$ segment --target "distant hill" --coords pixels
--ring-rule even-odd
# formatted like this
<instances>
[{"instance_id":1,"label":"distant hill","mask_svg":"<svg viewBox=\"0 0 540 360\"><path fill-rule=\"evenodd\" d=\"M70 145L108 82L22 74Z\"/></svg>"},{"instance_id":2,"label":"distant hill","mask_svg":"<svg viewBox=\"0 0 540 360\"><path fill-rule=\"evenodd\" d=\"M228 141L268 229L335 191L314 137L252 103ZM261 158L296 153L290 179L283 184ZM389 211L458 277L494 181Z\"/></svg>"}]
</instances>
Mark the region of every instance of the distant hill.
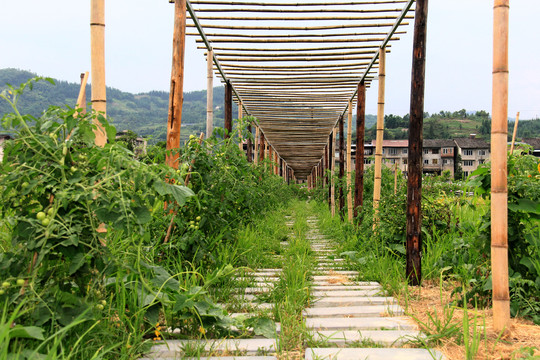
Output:
<instances>
[{"instance_id":1,"label":"distant hill","mask_svg":"<svg viewBox=\"0 0 540 360\"><path fill-rule=\"evenodd\" d=\"M153 91L146 93L134 94L107 87L107 113L118 131L130 129L140 136L150 137L156 140L164 140L166 136L166 128L169 96L168 92L158 91ZM56 86L42 81L37 83L32 91L25 91L19 102L19 112L38 116L50 105L60 106L65 105L74 106L78 95L80 85L63 81L55 80ZM184 93L184 103L182 117L182 139L186 139L191 134L197 134L206 130L206 90ZM0 91L4 90L6 82L16 86L37 75L31 72L14 69L0 69ZM214 126L223 126L224 87L215 87L214 92L214 105L220 109L214 109ZM0 101L0 117L11 110L10 106L4 101ZM87 85L87 101L90 101L91 88ZM233 117L237 117L237 108L233 105Z\"/></svg>"},{"instance_id":2,"label":"distant hill","mask_svg":"<svg viewBox=\"0 0 540 360\"><path fill-rule=\"evenodd\" d=\"M107 87L107 113L118 131L131 130L140 135L157 141L166 139L166 127L168 112L169 92L157 91L134 94ZM489 137L490 129L489 114L484 110L472 112L463 109L455 112L441 111L435 114L424 114L424 139L466 137L473 133L480 137ZM19 111L37 116L50 105L66 105L74 106L79 90L79 84L55 80L56 86L43 82L36 84L33 91L26 91L19 103ZM182 119L182 141L192 134L197 134L206 130L206 90L185 92ZM408 115L403 117L387 113L385 117L385 139L404 139L408 137ZM27 71L9 68L0 70L0 91L4 90L6 82L16 86L37 75ZM214 87L214 125L223 127L224 87ZM540 137L540 119L519 122L518 136L527 138ZM369 141L375 137L376 116L366 114L366 140ZM6 101L0 101L0 117L11 110ZM233 117L237 118L237 108L233 105ZM90 86L87 85L87 100L90 100ZM513 129L513 122L509 122L509 134ZM354 115L353 124L357 123Z\"/></svg>"}]
</instances>

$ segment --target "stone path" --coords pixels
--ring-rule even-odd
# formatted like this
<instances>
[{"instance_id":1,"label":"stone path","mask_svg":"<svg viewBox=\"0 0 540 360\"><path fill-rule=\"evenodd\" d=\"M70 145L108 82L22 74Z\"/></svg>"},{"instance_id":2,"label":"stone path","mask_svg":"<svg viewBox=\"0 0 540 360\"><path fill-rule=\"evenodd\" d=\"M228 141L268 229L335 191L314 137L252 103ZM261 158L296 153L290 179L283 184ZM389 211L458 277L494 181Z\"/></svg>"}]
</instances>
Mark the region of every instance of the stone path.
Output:
<instances>
[{"instance_id":1,"label":"stone path","mask_svg":"<svg viewBox=\"0 0 540 360\"><path fill-rule=\"evenodd\" d=\"M345 260L337 257L332 242L319 233L315 218L308 218L309 231L307 235L317 262L313 272L312 299L310 306L304 310L303 315L308 334L307 348L305 352L305 360L354 360L358 359L381 360L420 360L443 359L441 354L433 350L403 348L409 338L420 335L416 325L409 317L403 316L403 311L394 298L386 296L378 282L357 282L358 272L345 270ZM277 324L276 337L272 339L259 338L239 339L173 340L153 346L149 354L140 360L190 359L241 360L277 360L279 324ZM258 269L257 271L242 273L237 279L247 286L241 288L232 301L241 312L231 314L232 317L243 316L252 316L271 311L273 304L264 301L279 278L281 269ZM184 351L189 348L204 349L205 357L189 357L190 353ZM286 225L292 228L293 224L292 219L288 216ZM283 242L281 246L288 246L288 242Z\"/></svg>"},{"instance_id":2,"label":"stone path","mask_svg":"<svg viewBox=\"0 0 540 360\"><path fill-rule=\"evenodd\" d=\"M343 265L346 261L336 256L332 242L319 233L314 218L309 218L308 222L311 228L308 237L311 241L311 246L318 261L316 275L313 276L312 305L303 312L305 324L309 331L309 338L305 358L310 360L314 359L351 360L356 359L383 360L419 360L442 359L442 355L433 350L401 348L409 338L420 335L416 325L411 319L403 316L403 311L394 298L386 296L378 283L354 281L359 273L344 270Z\"/></svg>"}]
</instances>

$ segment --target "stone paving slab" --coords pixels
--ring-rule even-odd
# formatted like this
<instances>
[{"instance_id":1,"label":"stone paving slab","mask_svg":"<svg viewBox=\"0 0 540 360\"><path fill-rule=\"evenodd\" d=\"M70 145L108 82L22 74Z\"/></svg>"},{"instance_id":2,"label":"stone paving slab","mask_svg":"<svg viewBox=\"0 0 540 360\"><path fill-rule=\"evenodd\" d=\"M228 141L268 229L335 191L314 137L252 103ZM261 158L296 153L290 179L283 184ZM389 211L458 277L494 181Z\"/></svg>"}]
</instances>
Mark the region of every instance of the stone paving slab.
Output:
<instances>
[{"instance_id":1,"label":"stone paving slab","mask_svg":"<svg viewBox=\"0 0 540 360\"><path fill-rule=\"evenodd\" d=\"M326 297L317 299L312 302L311 307L315 308L320 307L333 307L337 306L344 307L352 306L369 305L386 305L397 304L396 300L392 297L384 297L380 296L368 297L363 296L361 297Z\"/></svg>"},{"instance_id":2,"label":"stone paving slab","mask_svg":"<svg viewBox=\"0 0 540 360\"><path fill-rule=\"evenodd\" d=\"M351 297L356 296L354 297L365 296L376 296L381 294L382 289L376 289L354 290L324 290L312 291L311 295L314 297Z\"/></svg>"},{"instance_id":3,"label":"stone paving slab","mask_svg":"<svg viewBox=\"0 0 540 360\"><path fill-rule=\"evenodd\" d=\"M186 358L182 357L153 357L149 358L147 357L138 359L141 360L167 360L176 359L181 360L179 359L186 360L278 360L278 358L274 356L224 356L222 357L199 357L195 358L191 357Z\"/></svg>"},{"instance_id":4,"label":"stone paving slab","mask_svg":"<svg viewBox=\"0 0 540 360\"><path fill-rule=\"evenodd\" d=\"M247 356L251 354L255 355L260 353L260 351L275 353L277 348L275 339L220 339L210 340L170 340L163 344L155 345L151 348L149 356L150 358L163 357L171 357L180 356L182 353L182 349L188 344L196 346L197 345L204 346L205 351L209 352L240 351Z\"/></svg>"},{"instance_id":5,"label":"stone paving slab","mask_svg":"<svg viewBox=\"0 0 540 360\"><path fill-rule=\"evenodd\" d=\"M347 349L339 348L323 348L315 349L307 348L305 360L357 360L361 359L378 360L426 360L443 359L442 354L434 350L417 349L383 348L351 348Z\"/></svg>"},{"instance_id":6,"label":"stone paving slab","mask_svg":"<svg viewBox=\"0 0 540 360\"><path fill-rule=\"evenodd\" d=\"M342 330L379 330L383 329L388 330L417 330L418 328L416 324L406 317L366 317L364 318L306 318L305 321L306 327L317 330L329 330L333 331Z\"/></svg>"},{"instance_id":7,"label":"stone paving slab","mask_svg":"<svg viewBox=\"0 0 540 360\"><path fill-rule=\"evenodd\" d=\"M248 277L240 278L236 278L237 281L247 282L264 283L271 282L275 282L279 281L279 277L261 277L256 276L252 277Z\"/></svg>"},{"instance_id":8,"label":"stone paving slab","mask_svg":"<svg viewBox=\"0 0 540 360\"><path fill-rule=\"evenodd\" d=\"M312 292L313 291L331 291L335 290L339 291L362 290L381 290L382 292L382 287L379 285L355 285L349 284L351 285L344 284L346 285L338 284L340 285L332 284L327 284L325 285L315 285L311 287Z\"/></svg>"},{"instance_id":9,"label":"stone paving slab","mask_svg":"<svg viewBox=\"0 0 540 360\"><path fill-rule=\"evenodd\" d=\"M355 271L343 270L334 269L336 270L330 270L329 269L330 275L334 275L351 276L355 276L359 275L359 272Z\"/></svg>"},{"instance_id":10,"label":"stone paving slab","mask_svg":"<svg viewBox=\"0 0 540 360\"><path fill-rule=\"evenodd\" d=\"M306 317L324 317L328 318L333 317L333 318L342 317L348 318L359 317L393 316L398 316L404 314L403 309L398 305L358 305L360 306L334 307L326 307L308 308L303 311L303 315Z\"/></svg>"},{"instance_id":11,"label":"stone paving slab","mask_svg":"<svg viewBox=\"0 0 540 360\"><path fill-rule=\"evenodd\" d=\"M379 345L388 346L400 346L408 342L413 338L419 336L420 332L419 331L405 330L369 330L355 331L351 330L339 331L327 331L317 331L312 334L313 340L331 344L338 347L343 347L347 345L347 343L367 341L371 341Z\"/></svg>"},{"instance_id":12,"label":"stone paving slab","mask_svg":"<svg viewBox=\"0 0 540 360\"><path fill-rule=\"evenodd\" d=\"M350 281L355 280L350 277L350 276L341 275L337 274L339 275L319 275L313 276L313 280L316 282L318 281L322 282L326 282L342 278L347 277ZM355 284L360 285L380 285L376 282L355 282Z\"/></svg>"}]
</instances>

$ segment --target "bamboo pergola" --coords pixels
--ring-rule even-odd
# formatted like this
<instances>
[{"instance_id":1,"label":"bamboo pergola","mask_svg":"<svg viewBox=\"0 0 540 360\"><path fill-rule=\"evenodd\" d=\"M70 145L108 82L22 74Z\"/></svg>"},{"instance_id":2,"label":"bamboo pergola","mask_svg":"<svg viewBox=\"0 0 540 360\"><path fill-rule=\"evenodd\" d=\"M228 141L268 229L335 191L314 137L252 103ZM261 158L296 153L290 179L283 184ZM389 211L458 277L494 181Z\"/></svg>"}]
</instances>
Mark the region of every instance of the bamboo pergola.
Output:
<instances>
[{"instance_id":1,"label":"bamboo pergola","mask_svg":"<svg viewBox=\"0 0 540 360\"><path fill-rule=\"evenodd\" d=\"M329 137L340 116L346 114L354 102L358 86L362 81L367 89L376 76L380 51L390 52L391 42L398 40L412 15L413 0L369 0L288 2L277 0L244 1L240 0L186 0L186 36L196 36L201 49L206 49L208 59L213 58L213 69L223 83L232 88L233 100L243 108L244 114L253 116L258 120L256 125L273 151L294 172L296 179L307 179L324 156Z\"/></svg>"}]
</instances>

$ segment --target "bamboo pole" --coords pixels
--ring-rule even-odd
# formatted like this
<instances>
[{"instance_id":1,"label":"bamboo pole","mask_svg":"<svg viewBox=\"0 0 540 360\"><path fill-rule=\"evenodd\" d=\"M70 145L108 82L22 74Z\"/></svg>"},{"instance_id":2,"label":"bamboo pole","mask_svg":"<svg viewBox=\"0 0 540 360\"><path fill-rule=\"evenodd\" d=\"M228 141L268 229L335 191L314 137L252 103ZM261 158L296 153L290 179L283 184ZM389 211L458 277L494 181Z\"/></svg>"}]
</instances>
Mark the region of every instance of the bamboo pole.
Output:
<instances>
[{"instance_id":1,"label":"bamboo pole","mask_svg":"<svg viewBox=\"0 0 540 360\"><path fill-rule=\"evenodd\" d=\"M254 163L256 166L259 162L260 146L261 141L260 134L260 129L257 125L255 128L255 146Z\"/></svg>"},{"instance_id":2,"label":"bamboo pole","mask_svg":"<svg viewBox=\"0 0 540 360\"><path fill-rule=\"evenodd\" d=\"M191 3L193 4L218 5L233 5L240 6L238 5L261 6L284 6L282 7L289 6L287 7L296 6L316 6L318 7L323 6L350 5L363 5L388 4L394 4L407 2L403 0L369 1L364 0L358 1L332 2L315 2L311 3L307 2L303 3L293 2L280 2L282 3L274 2L248 2L238 1L216 0L192 0Z\"/></svg>"},{"instance_id":3,"label":"bamboo pole","mask_svg":"<svg viewBox=\"0 0 540 360\"><path fill-rule=\"evenodd\" d=\"M328 202L329 208L332 212L333 204L332 200L333 194L333 172L334 168L333 167L335 155L335 151L333 145L333 131L334 133L333 129L329 136L328 145L328 171L329 169L328 182L329 186L328 191Z\"/></svg>"},{"instance_id":4,"label":"bamboo pole","mask_svg":"<svg viewBox=\"0 0 540 360\"><path fill-rule=\"evenodd\" d=\"M352 185L352 106L353 108L352 101L349 101L348 108L347 134L347 196L347 207L348 221L352 223L353 219L353 208Z\"/></svg>"},{"instance_id":5,"label":"bamboo pole","mask_svg":"<svg viewBox=\"0 0 540 360\"><path fill-rule=\"evenodd\" d=\"M180 136L182 115L183 97L184 64L185 52L185 34L186 12L186 0L175 0L173 44L173 51L170 92L168 120L167 127L167 147L166 164L174 168L178 168L178 154L174 153L180 148Z\"/></svg>"},{"instance_id":6,"label":"bamboo pole","mask_svg":"<svg viewBox=\"0 0 540 360\"><path fill-rule=\"evenodd\" d=\"M516 137L517 133L519 118L520 113L518 112L517 111L516 120L514 126L512 140L510 152L510 155L513 155L513 153L515 142Z\"/></svg>"},{"instance_id":7,"label":"bamboo pole","mask_svg":"<svg viewBox=\"0 0 540 360\"><path fill-rule=\"evenodd\" d=\"M331 194L330 192L331 198L331 212L333 218L335 215L336 210L335 193L335 180L334 176L335 172L335 144L336 132L336 128L334 127L332 131L332 136L331 140L332 142L331 171L331 188L330 186Z\"/></svg>"},{"instance_id":8,"label":"bamboo pole","mask_svg":"<svg viewBox=\"0 0 540 360\"><path fill-rule=\"evenodd\" d=\"M328 184L328 178L327 171L329 162L328 149L328 145L329 144L325 145L324 156L324 163L322 177L323 175L323 187L326 187Z\"/></svg>"},{"instance_id":9,"label":"bamboo pole","mask_svg":"<svg viewBox=\"0 0 540 360\"><path fill-rule=\"evenodd\" d=\"M373 229L377 226L378 209L379 205L381 190L382 157L382 148L384 133L384 117L385 95L385 62L386 55L384 49L379 49L379 75L378 98L377 124L376 137L375 169L374 170L374 181L373 204L374 210Z\"/></svg>"},{"instance_id":10,"label":"bamboo pole","mask_svg":"<svg viewBox=\"0 0 540 360\"><path fill-rule=\"evenodd\" d=\"M411 85L409 132L408 166L407 217L406 254L406 276L410 285L416 286L420 285L422 277L421 268L421 253L422 245L421 228L422 220L421 215L422 163L423 143L423 121L425 74L426 42L426 33L428 9L428 0L417 0L414 31Z\"/></svg>"},{"instance_id":11,"label":"bamboo pole","mask_svg":"<svg viewBox=\"0 0 540 360\"><path fill-rule=\"evenodd\" d=\"M265 155L265 137L263 132L259 130L260 135L259 150L259 163L262 165L264 161Z\"/></svg>"},{"instance_id":12,"label":"bamboo pole","mask_svg":"<svg viewBox=\"0 0 540 360\"><path fill-rule=\"evenodd\" d=\"M345 165L344 140L345 136L344 131L344 123L343 116L340 116L338 121L339 125L339 178L340 182L339 191L339 213L342 220L344 216L343 212L344 212L345 201L343 187L343 181L345 169Z\"/></svg>"},{"instance_id":13,"label":"bamboo pole","mask_svg":"<svg viewBox=\"0 0 540 360\"><path fill-rule=\"evenodd\" d=\"M350 24L345 24L309 26L272 26L250 25L246 26L244 25L240 26L216 24L203 24L202 26L206 29L214 28L215 29L240 30L258 30L271 31L275 30L292 31L298 30L302 31L323 30L345 29L358 28L371 28L375 27L379 28L386 27L390 27L394 26L394 23L362 23L357 22ZM401 25L409 25L409 22L402 22ZM195 24L189 24L188 27L195 27Z\"/></svg>"},{"instance_id":14,"label":"bamboo pole","mask_svg":"<svg viewBox=\"0 0 540 360\"><path fill-rule=\"evenodd\" d=\"M492 129L491 134L491 257L493 296L493 309L494 331L499 332L509 328L510 321L510 305L508 271L508 229L507 200L507 134L508 96L508 34L509 0L494 0L493 49Z\"/></svg>"},{"instance_id":15,"label":"bamboo pole","mask_svg":"<svg viewBox=\"0 0 540 360\"><path fill-rule=\"evenodd\" d=\"M246 154L248 162L253 162L253 152L252 145L253 147L252 140L252 126L251 122L248 122L247 128L248 132L247 145L247 150Z\"/></svg>"},{"instance_id":16,"label":"bamboo pole","mask_svg":"<svg viewBox=\"0 0 540 360\"><path fill-rule=\"evenodd\" d=\"M365 125L365 101L366 95L365 86L365 82L362 81L358 86L357 115L357 121L356 130L357 128L356 145L355 180L355 193L354 216L356 219L359 210L363 205L364 162L364 147Z\"/></svg>"},{"instance_id":17,"label":"bamboo pole","mask_svg":"<svg viewBox=\"0 0 540 360\"><path fill-rule=\"evenodd\" d=\"M397 193L397 176L398 172L397 171L398 167L398 163L396 161L394 168L394 195L398 194Z\"/></svg>"},{"instance_id":18,"label":"bamboo pole","mask_svg":"<svg viewBox=\"0 0 540 360\"><path fill-rule=\"evenodd\" d=\"M105 39L105 7L104 0L91 0L91 13L90 17L91 37L91 72L92 76L91 97L92 107L96 112L100 112L104 116L106 116L106 92L105 69L105 57L104 53ZM97 127L94 131L95 135L95 144L102 147L107 143L107 138L105 130L99 121L95 118L94 123Z\"/></svg>"},{"instance_id":19,"label":"bamboo pole","mask_svg":"<svg viewBox=\"0 0 540 360\"><path fill-rule=\"evenodd\" d=\"M271 145L267 143L268 150L268 154L267 158L269 159L269 165L268 163L269 169L267 167L267 171L268 169L270 173L273 173L273 164L272 166L273 160L273 153Z\"/></svg>"},{"instance_id":20,"label":"bamboo pole","mask_svg":"<svg viewBox=\"0 0 540 360\"><path fill-rule=\"evenodd\" d=\"M81 109L83 110L79 113L85 114L86 112L86 88L89 75L89 72L84 72L86 73L81 73L80 77L81 81L80 89L76 104L76 108Z\"/></svg>"},{"instance_id":21,"label":"bamboo pole","mask_svg":"<svg viewBox=\"0 0 540 360\"><path fill-rule=\"evenodd\" d=\"M243 122L242 124L243 114L242 101L239 101L238 104L238 139L238 145L240 150L243 151L243 145L242 128Z\"/></svg>"},{"instance_id":22,"label":"bamboo pole","mask_svg":"<svg viewBox=\"0 0 540 360\"><path fill-rule=\"evenodd\" d=\"M278 175L278 155L276 151L275 150L274 148L274 174L277 175Z\"/></svg>"},{"instance_id":23,"label":"bamboo pole","mask_svg":"<svg viewBox=\"0 0 540 360\"><path fill-rule=\"evenodd\" d=\"M206 135L208 139L211 135L212 137L213 129L213 55L214 55L211 49L207 54L207 114L206 131Z\"/></svg>"},{"instance_id":24,"label":"bamboo pole","mask_svg":"<svg viewBox=\"0 0 540 360\"><path fill-rule=\"evenodd\" d=\"M225 138L229 138L232 134L232 86L228 80L225 84L225 88L224 109L224 120Z\"/></svg>"}]
</instances>

